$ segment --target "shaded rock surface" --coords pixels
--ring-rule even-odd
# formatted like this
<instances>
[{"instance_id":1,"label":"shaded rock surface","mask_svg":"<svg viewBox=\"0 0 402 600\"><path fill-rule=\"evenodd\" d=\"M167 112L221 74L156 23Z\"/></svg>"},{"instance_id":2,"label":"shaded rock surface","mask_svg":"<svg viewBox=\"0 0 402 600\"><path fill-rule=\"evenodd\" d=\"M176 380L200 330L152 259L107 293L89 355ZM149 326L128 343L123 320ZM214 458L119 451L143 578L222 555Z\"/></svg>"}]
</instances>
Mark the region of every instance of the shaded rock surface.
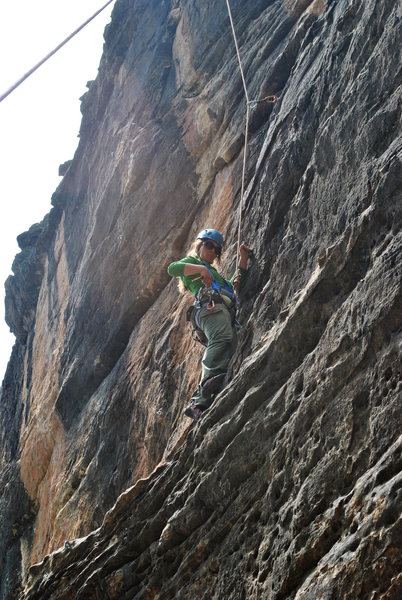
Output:
<instances>
[{"instance_id":1,"label":"shaded rock surface","mask_svg":"<svg viewBox=\"0 0 402 600\"><path fill-rule=\"evenodd\" d=\"M244 325L231 367L231 380L199 425L190 426L182 411L198 378L200 351L189 335L184 314L190 299L179 295L165 268L170 261L184 254L197 231L210 224L225 232L227 241L222 271L234 271L245 110L244 96L225 3L190 0L116 0L98 76L82 99L83 118L78 149L53 197L50 215L19 238L20 250L6 285L6 316L17 340L1 390L0 599L296 598L400 598L402 593L401 280L401 6L392 0L313 0L231 2L251 99L277 93L278 103L259 105L252 112L242 233L256 253L241 295L239 318Z\"/></svg>"}]
</instances>

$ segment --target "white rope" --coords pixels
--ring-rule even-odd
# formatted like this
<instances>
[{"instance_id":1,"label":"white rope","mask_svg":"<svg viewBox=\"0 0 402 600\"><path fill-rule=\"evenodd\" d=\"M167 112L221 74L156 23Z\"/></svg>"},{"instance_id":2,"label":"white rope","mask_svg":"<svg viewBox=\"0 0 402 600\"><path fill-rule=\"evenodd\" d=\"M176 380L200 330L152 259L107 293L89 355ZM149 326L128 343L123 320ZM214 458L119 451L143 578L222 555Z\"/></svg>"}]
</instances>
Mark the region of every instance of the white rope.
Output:
<instances>
[{"instance_id":1,"label":"white rope","mask_svg":"<svg viewBox=\"0 0 402 600\"><path fill-rule=\"evenodd\" d=\"M243 202L245 182L246 165L248 138L248 131L250 108L250 103L245 78L240 55L236 34L232 17L229 0L226 0L227 7L233 35L238 61L244 89L246 101L245 139L244 144L242 173L241 192L239 211L239 222L238 229L237 248L236 271L237 273L240 257L239 249L241 241L242 218Z\"/></svg>"},{"instance_id":2,"label":"white rope","mask_svg":"<svg viewBox=\"0 0 402 600\"><path fill-rule=\"evenodd\" d=\"M234 40L235 45L240 69L243 85L246 98L247 104L249 103L249 98L243 70L237 39L234 26L229 0L226 0L227 7L230 21Z\"/></svg>"},{"instance_id":3,"label":"white rope","mask_svg":"<svg viewBox=\"0 0 402 600\"><path fill-rule=\"evenodd\" d=\"M4 93L0 97L0 103L8 96L18 87L31 75L48 60L59 50L76 35L87 25L110 4L115 0L109 0L99 9L61 43L26 73Z\"/></svg>"}]
</instances>

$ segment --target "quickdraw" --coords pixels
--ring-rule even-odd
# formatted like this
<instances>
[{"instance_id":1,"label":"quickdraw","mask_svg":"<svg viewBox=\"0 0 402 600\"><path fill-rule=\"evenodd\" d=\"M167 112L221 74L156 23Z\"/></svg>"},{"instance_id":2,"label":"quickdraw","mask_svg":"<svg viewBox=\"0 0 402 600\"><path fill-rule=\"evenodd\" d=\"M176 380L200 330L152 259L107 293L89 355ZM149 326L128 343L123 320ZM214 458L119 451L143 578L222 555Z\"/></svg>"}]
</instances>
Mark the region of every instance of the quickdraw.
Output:
<instances>
[{"instance_id":1,"label":"quickdraw","mask_svg":"<svg viewBox=\"0 0 402 600\"><path fill-rule=\"evenodd\" d=\"M265 103L269 104L270 103L275 104L279 98L275 95L269 95L261 99L256 100L252 100L248 102L248 106L252 108L259 104Z\"/></svg>"}]
</instances>

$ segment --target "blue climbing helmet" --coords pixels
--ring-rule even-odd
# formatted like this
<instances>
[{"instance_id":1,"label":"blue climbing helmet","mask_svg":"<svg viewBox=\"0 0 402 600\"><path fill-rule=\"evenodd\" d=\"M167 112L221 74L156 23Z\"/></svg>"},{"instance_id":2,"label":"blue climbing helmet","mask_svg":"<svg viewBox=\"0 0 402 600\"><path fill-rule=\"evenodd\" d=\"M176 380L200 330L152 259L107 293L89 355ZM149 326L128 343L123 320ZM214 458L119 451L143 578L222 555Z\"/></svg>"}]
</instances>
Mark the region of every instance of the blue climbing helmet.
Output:
<instances>
[{"instance_id":1,"label":"blue climbing helmet","mask_svg":"<svg viewBox=\"0 0 402 600\"><path fill-rule=\"evenodd\" d=\"M224 239L222 234L218 231L215 229L204 229L198 234L197 239L205 240L203 239L209 239L215 242L222 248L224 243Z\"/></svg>"}]
</instances>

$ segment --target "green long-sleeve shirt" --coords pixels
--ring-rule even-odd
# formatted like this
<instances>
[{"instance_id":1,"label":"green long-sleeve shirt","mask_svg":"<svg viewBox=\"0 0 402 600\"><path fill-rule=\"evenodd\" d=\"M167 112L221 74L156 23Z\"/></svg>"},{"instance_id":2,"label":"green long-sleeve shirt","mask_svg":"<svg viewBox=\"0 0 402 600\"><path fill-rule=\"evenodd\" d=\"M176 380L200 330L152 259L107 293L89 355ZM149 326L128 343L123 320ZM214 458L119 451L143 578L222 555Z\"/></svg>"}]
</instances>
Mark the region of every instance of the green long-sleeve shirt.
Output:
<instances>
[{"instance_id":1,"label":"green long-sleeve shirt","mask_svg":"<svg viewBox=\"0 0 402 600\"><path fill-rule=\"evenodd\" d=\"M186 276L183 274L184 268L186 264L204 265L203 261L198 257L192 256L186 256L180 260L172 263L168 266L168 272L171 277L180 277L185 287L195 296L204 284L200 278L196 281L193 281L200 276L197 274ZM236 276L235 272L230 279L226 280L223 278L213 266L209 265L208 266L215 280L224 288L225 286L225 281L230 285L233 290L233 282ZM239 268L240 275L239 286L240 287L247 269Z\"/></svg>"}]
</instances>

